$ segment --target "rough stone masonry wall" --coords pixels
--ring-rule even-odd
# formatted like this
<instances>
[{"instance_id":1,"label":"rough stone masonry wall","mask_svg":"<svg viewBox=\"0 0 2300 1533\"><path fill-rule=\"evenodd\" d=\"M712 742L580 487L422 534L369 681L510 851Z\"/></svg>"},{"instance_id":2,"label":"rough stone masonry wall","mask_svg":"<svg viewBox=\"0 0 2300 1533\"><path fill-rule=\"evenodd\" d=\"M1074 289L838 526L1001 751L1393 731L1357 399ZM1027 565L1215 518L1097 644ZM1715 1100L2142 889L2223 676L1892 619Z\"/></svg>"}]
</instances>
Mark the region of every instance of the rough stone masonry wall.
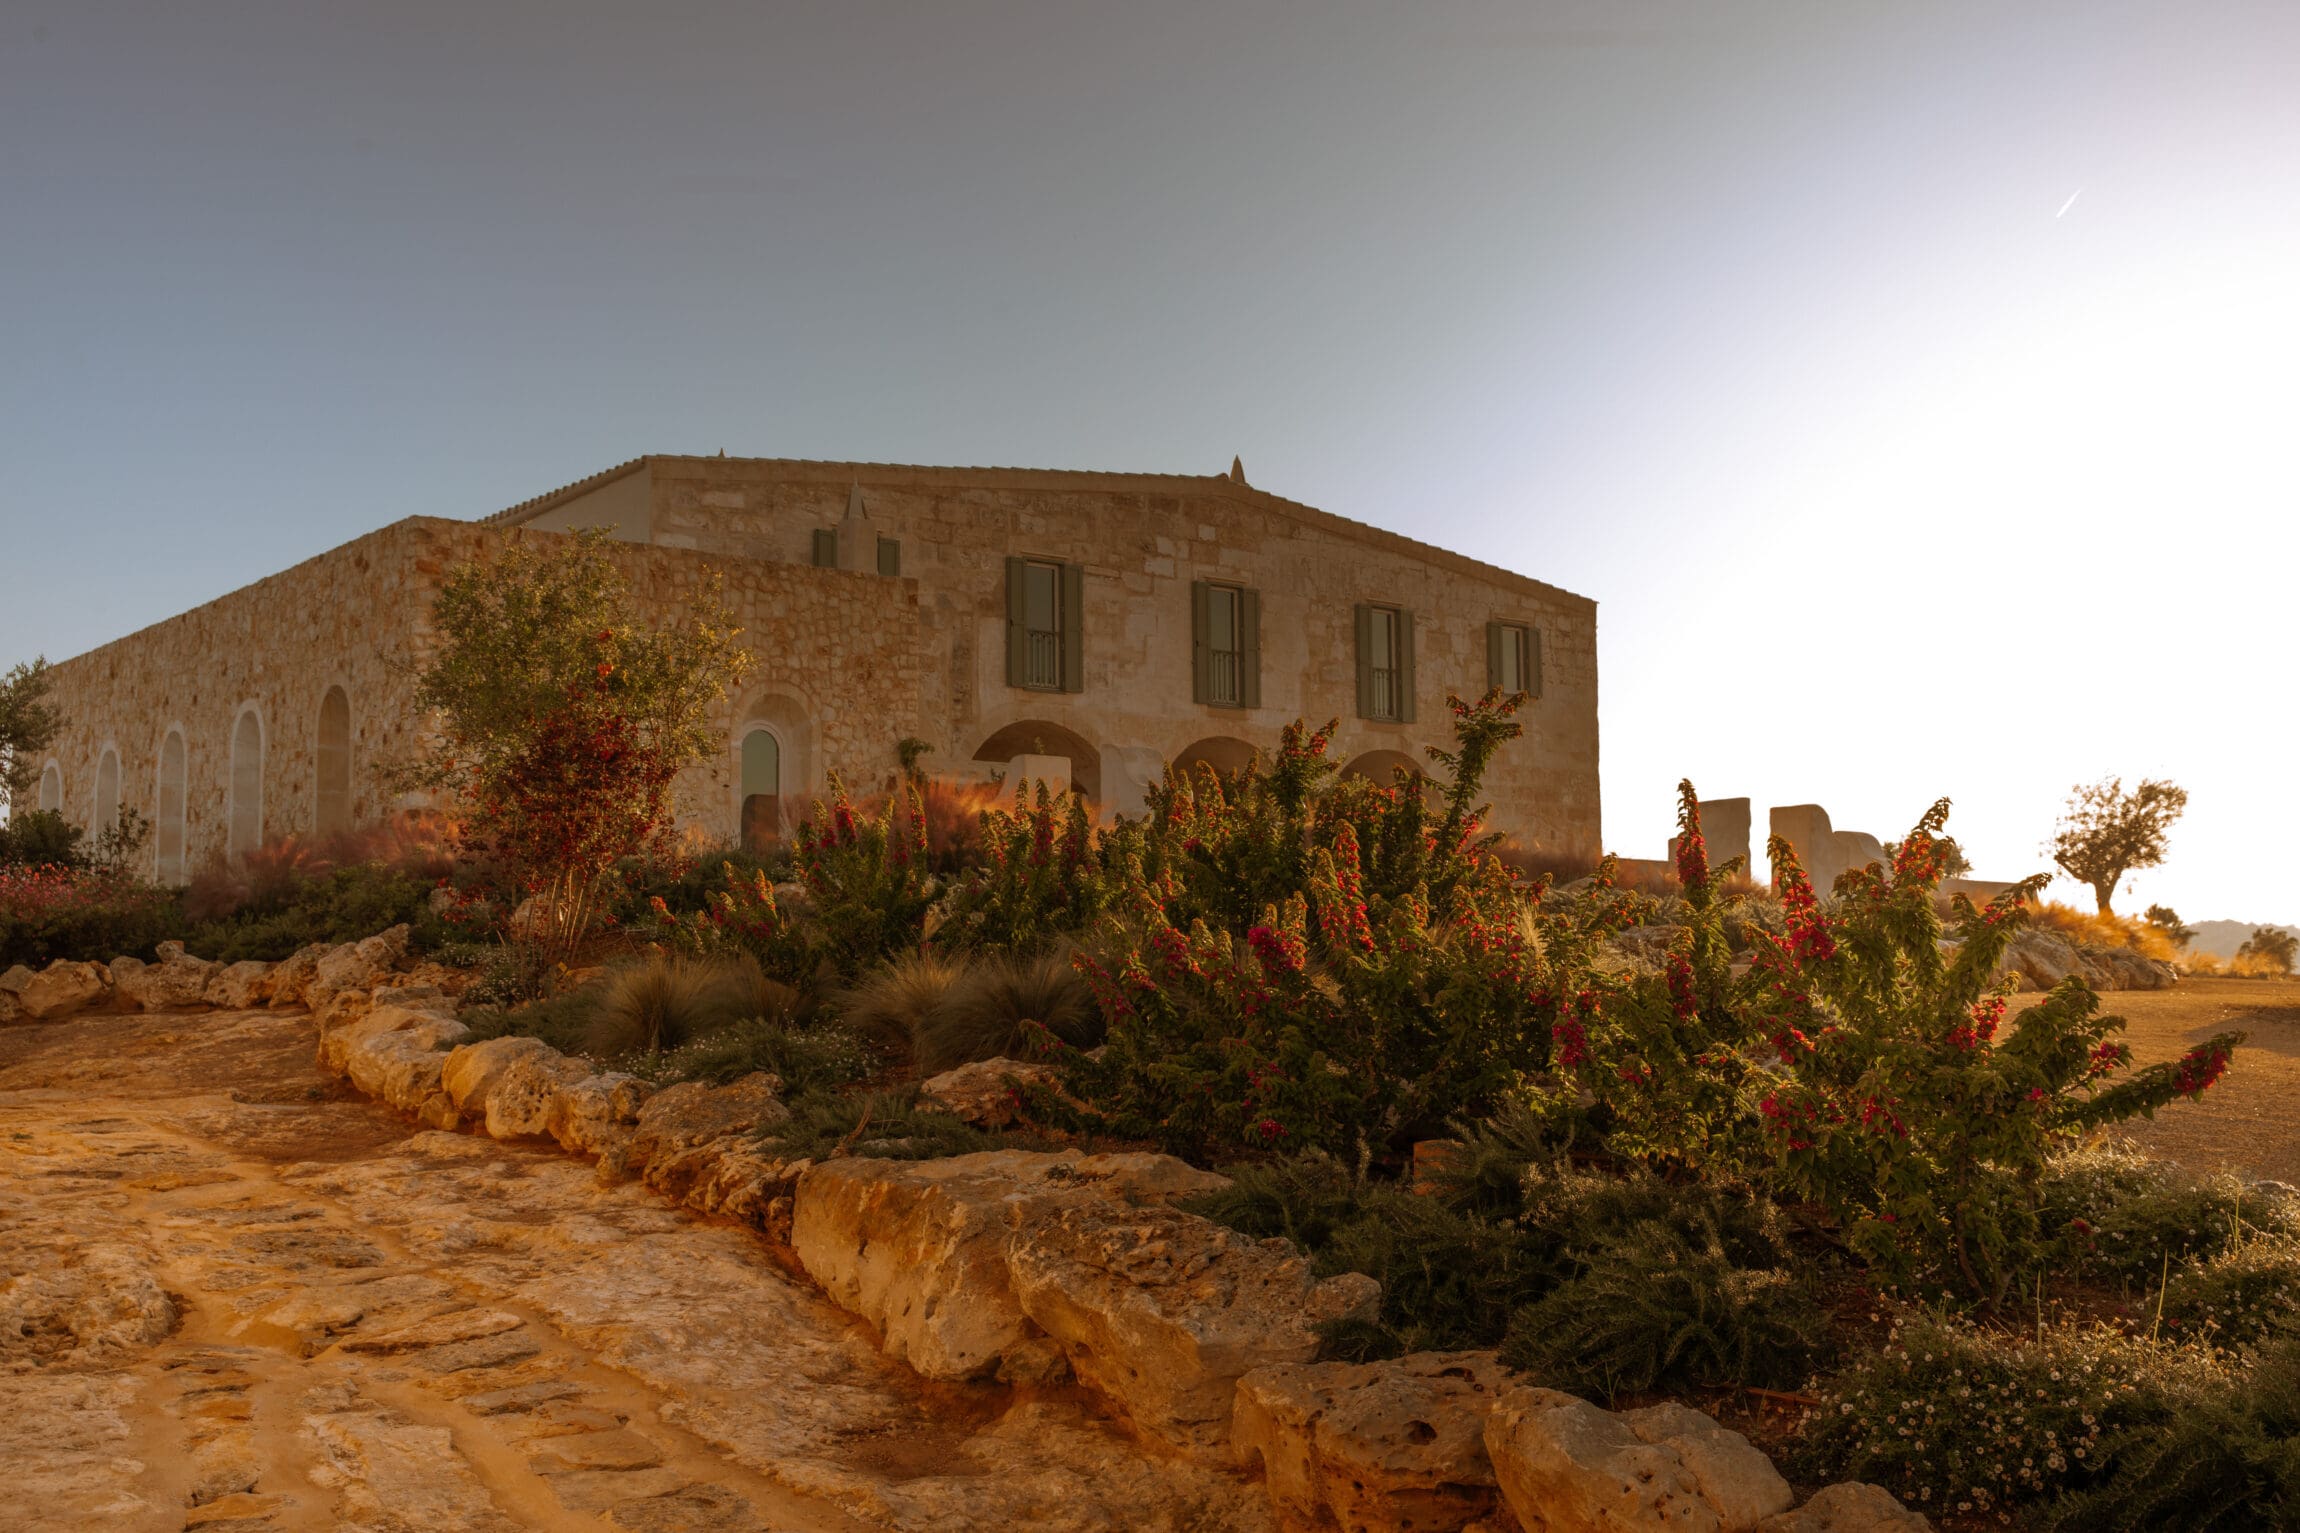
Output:
<instances>
[{"instance_id":1,"label":"rough stone masonry wall","mask_svg":"<svg viewBox=\"0 0 2300 1533\"><path fill-rule=\"evenodd\" d=\"M409 662L429 644L431 600L450 567L516 537L552 537L421 517L403 521L55 667L56 697L68 723L52 754L64 773L66 814L84 826L93 819L98 762L107 744L119 753L122 805L156 819L160 746L171 728L182 728L187 746L186 863L193 870L223 850L230 790L232 733L243 708L256 708L263 728L262 837L311 832L315 822L319 711L329 686L343 685L351 703L353 817L371 823L391 805L374 771L415 746ZM892 740L922 727L918 706L924 667L917 642L916 583L643 546L612 548L644 610L667 612L715 571L760 666L744 692L721 708L721 727L780 710L803 710L813 732L805 755L818 782L825 767L872 779L892 763ZM731 748L683 775L675 790L682 821L717 839L735 827L735 754Z\"/></svg>"},{"instance_id":2,"label":"rough stone masonry wall","mask_svg":"<svg viewBox=\"0 0 2300 1533\"><path fill-rule=\"evenodd\" d=\"M918 582L928 661L924 700L938 766L963 763L1001 727L1039 720L1077 733L1101 752L1104 798L1116 806L1193 743L1221 736L1267 747L1291 719L1341 720L1335 751L1342 761L1386 750L1423 761L1422 746L1447 739L1446 692L1475 696L1486 687L1486 622L1529 622L1542 634L1544 693L1524 714L1528 737L1504 752L1490 780L1498 826L1561 856L1594 856L1600 840L1595 603L1422 544L1281 501L1226 479L800 463L720 458L649 458L640 470L651 485L650 535L659 544L805 564L814 529L838 525L857 482L876 532L901 540L903 576ZM1085 691L1072 695L1010 688L1004 674L1004 561L1011 553L1078 563L1085 568ZM1192 702L1190 584L1196 579L1237 581L1262 593L1263 706L1252 711ZM1400 603L1417 613L1417 722L1382 725L1356 718L1354 606L1365 601Z\"/></svg>"}]
</instances>

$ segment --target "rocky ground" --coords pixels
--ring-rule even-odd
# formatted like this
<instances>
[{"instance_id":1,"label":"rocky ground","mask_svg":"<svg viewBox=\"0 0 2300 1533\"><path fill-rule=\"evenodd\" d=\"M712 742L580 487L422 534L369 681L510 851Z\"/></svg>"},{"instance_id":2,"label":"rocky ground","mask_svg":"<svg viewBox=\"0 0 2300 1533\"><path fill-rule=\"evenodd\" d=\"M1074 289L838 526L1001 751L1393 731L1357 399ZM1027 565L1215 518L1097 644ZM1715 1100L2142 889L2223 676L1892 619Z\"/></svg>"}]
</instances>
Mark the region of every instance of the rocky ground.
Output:
<instances>
[{"instance_id":1,"label":"rocky ground","mask_svg":"<svg viewBox=\"0 0 2300 1533\"><path fill-rule=\"evenodd\" d=\"M194 1015L101 1013L0 1030L0 1461L8 1470L0 1530L343 1529L375 1533L905 1528L1224 1529L1266 1526L1265 1500L1241 1480L1151 1451L1076 1392L931 1385L887 1358L857 1323L777 1267L753 1233L706 1223L635 1184L603 1189L590 1167L559 1152L422 1129L316 1069L307 1015L228 1011Z\"/></svg>"}]
</instances>

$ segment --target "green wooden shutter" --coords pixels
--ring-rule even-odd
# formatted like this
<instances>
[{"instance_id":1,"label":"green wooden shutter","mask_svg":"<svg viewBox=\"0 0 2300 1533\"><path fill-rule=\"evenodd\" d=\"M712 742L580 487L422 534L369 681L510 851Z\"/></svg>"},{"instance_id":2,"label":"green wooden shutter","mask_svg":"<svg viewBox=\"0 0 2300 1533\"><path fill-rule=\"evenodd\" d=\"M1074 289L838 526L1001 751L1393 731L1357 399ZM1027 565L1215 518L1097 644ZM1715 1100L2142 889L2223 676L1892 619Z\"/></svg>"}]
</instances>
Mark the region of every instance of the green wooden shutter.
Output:
<instances>
[{"instance_id":1,"label":"green wooden shutter","mask_svg":"<svg viewBox=\"0 0 2300 1533\"><path fill-rule=\"evenodd\" d=\"M1525 629L1527 690L1533 698L1539 699L1542 695L1543 668L1541 634L1538 628L1529 623Z\"/></svg>"},{"instance_id":2,"label":"green wooden shutter","mask_svg":"<svg viewBox=\"0 0 2300 1533\"><path fill-rule=\"evenodd\" d=\"M1357 714L1361 718L1373 718L1373 673L1371 655L1371 643L1373 623L1372 607L1361 603L1355 607L1355 635Z\"/></svg>"},{"instance_id":3,"label":"green wooden shutter","mask_svg":"<svg viewBox=\"0 0 2300 1533\"><path fill-rule=\"evenodd\" d=\"M1415 620L1413 610L1401 608L1397 609L1399 639L1399 671L1400 685L1398 722L1409 725L1416 722L1416 690L1414 630Z\"/></svg>"},{"instance_id":4,"label":"green wooden shutter","mask_svg":"<svg viewBox=\"0 0 2300 1533\"><path fill-rule=\"evenodd\" d=\"M1510 636L1506 625L1498 621L1490 621L1486 626L1487 646L1487 687L1488 691L1501 688L1505 667L1505 647L1510 641Z\"/></svg>"},{"instance_id":5,"label":"green wooden shutter","mask_svg":"<svg viewBox=\"0 0 2300 1533\"><path fill-rule=\"evenodd\" d=\"M814 529L812 536L812 562L815 567L830 568L837 566L837 533L835 529Z\"/></svg>"},{"instance_id":6,"label":"green wooden shutter","mask_svg":"<svg viewBox=\"0 0 2300 1533\"><path fill-rule=\"evenodd\" d=\"M1026 561L1015 556L1006 559L1006 678L1009 686L1023 687L1026 677L1026 632L1025 579Z\"/></svg>"},{"instance_id":7,"label":"green wooden shutter","mask_svg":"<svg viewBox=\"0 0 2300 1533\"><path fill-rule=\"evenodd\" d=\"M901 545L898 539L882 536L877 539L876 550L878 574L889 577L899 577L901 573Z\"/></svg>"},{"instance_id":8,"label":"green wooden shutter","mask_svg":"<svg viewBox=\"0 0 2300 1533\"><path fill-rule=\"evenodd\" d=\"M1261 707L1259 619L1259 596L1257 590L1247 589L1241 592L1240 613L1242 660L1240 704L1248 709Z\"/></svg>"},{"instance_id":9,"label":"green wooden shutter","mask_svg":"<svg viewBox=\"0 0 2300 1533\"><path fill-rule=\"evenodd\" d=\"M1064 564L1061 568L1061 610L1062 690L1071 693L1083 692L1083 567L1075 564Z\"/></svg>"},{"instance_id":10,"label":"green wooden shutter","mask_svg":"<svg viewBox=\"0 0 2300 1533\"><path fill-rule=\"evenodd\" d=\"M1205 704L1211 694L1210 593L1208 582L1194 581L1191 587L1192 675L1193 703Z\"/></svg>"}]
</instances>

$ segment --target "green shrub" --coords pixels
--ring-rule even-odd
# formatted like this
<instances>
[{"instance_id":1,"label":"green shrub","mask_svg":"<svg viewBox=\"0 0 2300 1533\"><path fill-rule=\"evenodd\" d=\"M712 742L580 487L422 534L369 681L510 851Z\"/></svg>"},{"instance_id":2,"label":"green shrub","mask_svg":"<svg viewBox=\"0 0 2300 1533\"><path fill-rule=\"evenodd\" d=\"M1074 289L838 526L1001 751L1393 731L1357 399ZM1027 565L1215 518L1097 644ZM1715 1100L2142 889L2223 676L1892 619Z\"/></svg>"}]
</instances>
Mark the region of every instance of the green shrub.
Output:
<instances>
[{"instance_id":1,"label":"green shrub","mask_svg":"<svg viewBox=\"0 0 2300 1533\"><path fill-rule=\"evenodd\" d=\"M961 972L960 965L935 953L905 952L870 972L858 985L837 995L833 1003L842 1021L883 1049L908 1056L916 1033L939 1006Z\"/></svg>"},{"instance_id":2,"label":"green shrub","mask_svg":"<svg viewBox=\"0 0 2300 1533\"><path fill-rule=\"evenodd\" d=\"M715 1030L681 1047L633 1062L633 1072L662 1085L687 1079L722 1085L760 1071L770 1071L781 1078L786 1095L833 1091L870 1077L876 1067L873 1052L859 1035L838 1024L797 1025L786 1018L752 1017Z\"/></svg>"},{"instance_id":3,"label":"green shrub","mask_svg":"<svg viewBox=\"0 0 2300 1533\"><path fill-rule=\"evenodd\" d=\"M118 956L151 957L154 946L180 928L180 911L170 892L114 875L48 866L0 870L0 970L21 963L38 969L57 959L104 962Z\"/></svg>"},{"instance_id":4,"label":"green shrub","mask_svg":"<svg viewBox=\"0 0 2300 1533\"><path fill-rule=\"evenodd\" d=\"M506 1008L517 1007L548 998L556 966L546 951L537 945L520 941L494 944L462 944L452 953L442 949L439 961L461 967L477 967L481 972L467 987L463 999L465 1004Z\"/></svg>"},{"instance_id":5,"label":"green shrub","mask_svg":"<svg viewBox=\"0 0 2300 1533\"><path fill-rule=\"evenodd\" d=\"M78 868L85 862L84 831L56 810L18 810L0 824L0 868L51 866L61 868Z\"/></svg>"},{"instance_id":6,"label":"green shrub","mask_svg":"<svg viewBox=\"0 0 2300 1533\"><path fill-rule=\"evenodd\" d=\"M1000 956L980 958L966 965L932 1008L919 1018L912 1035L912 1056L921 1072L932 1074L981 1059L1022 1057L1035 1050L1039 1028L1071 1048L1089 1048L1101 1039L1101 1018L1090 991L1063 954L1047 954L1035 957Z\"/></svg>"},{"instance_id":7,"label":"green shrub","mask_svg":"<svg viewBox=\"0 0 2300 1533\"><path fill-rule=\"evenodd\" d=\"M1117 887L1102 871L1085 801L1074 794L1054 795L1040 782L1032 799L1011 808L990 808L980 815L981 858L976 866L958 876L939 904L933 942L949 952L1031 953L1050 942L1082 934L1106 907Z\"/></svg>"},{"instance_id":8,"label":"green shrub","mask_svg":"<svg viewBox=\"0 0 2300 1533\"><path fill-rule=\"evenodd\" d=\"M835 774L830 778L831 801L819 804L795 835L794 858L798 879L812 899L808 931L820 957L848 981L898 953L917 950L923 940L925 917L936 896L926 869L926 826L923 807L914 787L906 785L899 804L891 798L876 816L859 814L843 783Z\"/></svg>"},{"instance_id":9,"label":"green shrub","mask_svg":"<svg viewBox=\"0 0 2300 1533\"><path fill-rule=\"evenodd\" d=\"M428 900L432 885L408 874L378 864L352 864L302 876L288 875L231 902L230 912L194 924L185 937L187 952L226 963L252 959L277 963L308 944L354 942L400 924L410 924L414 946L421 950L444 938L446 929L430 915Z\"/></svg>"},{"instance_id":10,"label":"green shrub","mask_svg":"<svg viewBox=\"0 0 2300 1533\"><path fill-rule=\"evenodd\" d=\"M732 964L659 954L610 972L604 979L585 1038L585 1052L603 1060L661 1054L682 1047L726 1025L749 1009L748 976Z\"/></svg>"},{"instance_id":11,"label":"green shrub","mask_svg":"<svg viewBox=\"0 0 2300 1533\"><path fill-rule=\"evenodd\" d=\"M2191 1370L2171 1389L2164 1409L2105 1438L2097 1456L2114 1471L2092 1491L2066 1498L2049 1509L2042 1525L2071 1533L2204 1533L2208 1530L2290 1529L2300 1525L2300 1339L2286 1338L2264 1353L2234 1378L2225 1380Z\"/></svg>"},{"instance_id":12,"label":"green shrub","mask_svg":"<svg viewBox=\"0 0 2300 1533\"><path fill-rule=\"evenodd\" d=\"M1327 1326L1321 1356L1356 1361L1398 1356L1413 1351L1489 1347L1501 1342L1514 1312L1557 1280L1556 1250L1513 1224L1451 1209L1436 1199L1388 1187L1364 1191L1356 1215L1338 1226L1316 1255L1314 1266L1320 1276L1361 1271L1382 1284L1378 1313L1371 1321L1344 1321Z\"/></svg>"},{"instance_id":13,"label":"green shrub","mask_svg":"<svg viewBox=\"0 0 2300 1533\"><path fill-rule=\"evenodd\" d=\"M2256 1348L2283 1334L2300 1330L2300 1240L2270 1237L2228 1249L2208 1261L2191 1261L2173 1271L2161 1294L2164 1325L2187 1338L2233 1348Z\"/></svg>"},{"instance_id":14,"label":"green shrub","mask_svg":"<svg viewBox=\"0 0 2300 1533\"><path fill-rule=\"evenodd\" d=\"M1700 1216L1692 1230L1651 1218L1607 1234L1603 1243L1581 1253L1580 1271L1516 1314L1502 1348L1502 1361L1555 1387L1612 1397L1662 1387L1715 1387L1738 1384L1786 1388L1805 1378L1823 1328L1811 1288L1788 1268L1742 1266L1729 1252L1717 1220Z\"/></svg>"},{"instance_id":15,"label":"green shrub","mask_svg":"<svg viewBox=\"0 0 2300 1533\"><path fill-rule=\"evenodd\" d=\"M2262 1238L2300 1239L2300 1201L2276 1189L2255 1186L2228 1172L2201 1175L2148 1155L2128 1141L2110 1140L2054 1156L2038 1183L2041 1213L2062 1263L2074 1270L2122 1280L2130 1290L2158 1287L2165 1273Z\"/></svg>"},{"instance_id":16,"label":"green shrub","mask_svg":"<svg viewBox=\"0 0 2300 1533\"><path fill-rule=\"evenodd\" d=\"M1898 1325L1885 1346L1860 1356L1829 1382L1801 1431L1800 1465L1811 1478L1867 1480L1881 1484L1918 1510L1930 1513L1992 1513L2090 1488L2112 1467L2104 1445L2115 1433L2162 1424L2182 1390L2210 1393L2228 1377L2200 1350L2134 1340L2111 1328L2052 1327L2038 1337L1984 1330L1967 1322L1919 1314Z\"/></svg>"},{"instance_id":17,"label":"green shrub","mask_svg":"<svg viewBox=\"0 0 2300 1533\"><path fill-rule=\"evenodd\" d=\"M470 1030L473 1041L510 1036L533 1037L571 1056L584 1053L599 1008L604 982L596 982L559 995L508 1004L493 1003L471 1004L461 1012L461 1019ZM472 992L466 992L466 1002L471 1000Z\"/></svg>"},{"instance_id":18,"label":"green shrub","mask_svg":"<svg viewBox=\"0 0 2300 1533\"><path fill-rule=\"evenodd\" d=\"M765 1148L787 1159L809 1158L820 1160L838 1153L889 1159L935 1159L994 1149L1049 1150L1055 1143L1035 1134L982 1130L949 1113L921 1107L915 1086L886 1092L840 1095L818 1092L791 1101L791 1118L759 1134Z\"/></svg>"}]
</instances>

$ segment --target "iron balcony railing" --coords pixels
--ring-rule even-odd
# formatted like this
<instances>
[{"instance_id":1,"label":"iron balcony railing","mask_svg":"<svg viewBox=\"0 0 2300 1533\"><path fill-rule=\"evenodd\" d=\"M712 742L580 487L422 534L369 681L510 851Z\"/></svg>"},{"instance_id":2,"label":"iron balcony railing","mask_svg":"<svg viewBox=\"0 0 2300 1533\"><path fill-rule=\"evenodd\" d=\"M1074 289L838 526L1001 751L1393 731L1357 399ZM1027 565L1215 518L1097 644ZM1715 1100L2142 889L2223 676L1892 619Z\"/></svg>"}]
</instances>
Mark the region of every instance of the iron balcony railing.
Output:
<instances>
[{"instance_id":1,"label":"iron balcony railing","mask_svg":"<svg viewBox=\"0 0 2300 1533\"><path fill-rule=\"evenodd\" d=\"M1035 687L1058 688L1062 685L1061 662L1061 637L1059 632L1032 630L1025 635L1025 684Z\"/></svg>"}]
</instances>

